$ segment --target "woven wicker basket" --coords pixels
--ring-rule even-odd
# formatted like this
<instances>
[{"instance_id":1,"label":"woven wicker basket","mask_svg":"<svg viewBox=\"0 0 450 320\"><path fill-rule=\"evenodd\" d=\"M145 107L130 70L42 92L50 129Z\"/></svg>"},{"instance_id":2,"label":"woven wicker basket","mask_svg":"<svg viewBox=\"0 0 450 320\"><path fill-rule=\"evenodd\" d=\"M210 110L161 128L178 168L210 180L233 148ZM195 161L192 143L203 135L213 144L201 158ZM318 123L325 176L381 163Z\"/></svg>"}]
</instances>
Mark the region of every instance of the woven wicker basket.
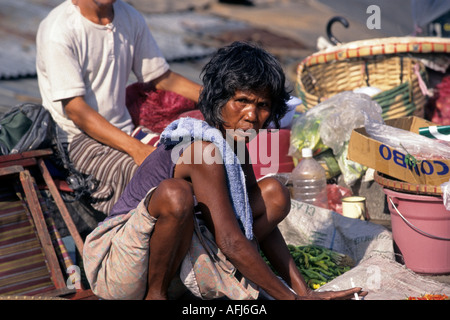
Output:
<instances>
[{"instance_id":1,"label":"woven wicker basket","mask_svg":"<svg viewBox=\"0 0 450 320\"><path fill-rule=\"evenodd\" d=\"M389 189L409 193L423 195L441 196L442 192L441 187L437 185L431 185L415 184L404 182L383 174L379 172L375 172L374 176L374 180L383 187Z\"/></svg>"},{"instance_id":2,"label":"woven wicker basket","mask_svg":"<svg viewBox=\"0 0 450 320\"><path fill-rule=\"evenodd\" d=\"M396 118L413 115L423 117L424 109L427 99L423 94L419 85L419 81L427 81L425 66L417 59L412 57L411 54L435 52L450 52L450 41L444 39L426 38L426 42L423 38L404 37L406 38L397 38L377 39L353 42L313 54L302 61L298 66L297 70L296 93L303 101L303 105L306 111L328 98L342 91L349 91L366 86L378 87L382 91L372 98L382 106L382 115L384 119ZM414 69L416 63L419 67L420 79ZM439 42L439 46L435 43L429 47L430 41Z\"/></svg>"}]
</instances>

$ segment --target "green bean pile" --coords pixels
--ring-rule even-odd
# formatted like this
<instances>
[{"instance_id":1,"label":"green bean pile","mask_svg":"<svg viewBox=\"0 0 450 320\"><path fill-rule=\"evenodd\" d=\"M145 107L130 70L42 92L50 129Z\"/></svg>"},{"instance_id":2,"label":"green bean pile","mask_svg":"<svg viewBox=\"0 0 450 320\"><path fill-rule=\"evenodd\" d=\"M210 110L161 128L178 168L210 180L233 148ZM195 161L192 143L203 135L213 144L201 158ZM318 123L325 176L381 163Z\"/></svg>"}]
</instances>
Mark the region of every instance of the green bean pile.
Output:
<instances>
[{"instance_id":1,"label":"green bean pile","mask_svg":"<svg viewBox=\"0 0 450 320\"><path fill-rule=\"evenodd\" d=\"M346 255L339 253L317 245L296 246L292 245L288 245L289 250L295 262L297 267L305 279L306 282L311 289L316 289L337 277L347 271L350 270L354 263L351 258ZM270 263L265 256L261 253L267 264L273 269Z\"/></svg>"}]
</instances>

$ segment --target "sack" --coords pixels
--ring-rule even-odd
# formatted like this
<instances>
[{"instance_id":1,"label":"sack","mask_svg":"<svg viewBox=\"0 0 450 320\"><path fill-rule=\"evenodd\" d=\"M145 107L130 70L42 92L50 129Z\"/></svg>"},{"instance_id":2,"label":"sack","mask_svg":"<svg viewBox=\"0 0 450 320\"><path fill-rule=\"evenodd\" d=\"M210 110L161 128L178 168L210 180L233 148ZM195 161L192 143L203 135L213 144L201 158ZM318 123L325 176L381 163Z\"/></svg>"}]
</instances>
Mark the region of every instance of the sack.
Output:
<instances>
[{"instance_id":1,"label":"sack","mask_svg":"<svg viewBox=\"0 0 450 320\"><path fill-rule=\"evenodd\" d=\"M405 265L397 262L383 255L373 252L369 257L350 270L320 287L317 291L330 291L343 290L347 289L351 286L360 287L368 293L363 300L405 300L410 296L421 296L425 294L443 294L450 295L450 284L437 281L427 276L418 274L405 267Z\"/></svg>"},{"instance_id":2,"label":"sack","mask_svg":"<svg viewBox=\"0 0 450 320\"><path fill-rule=\"evenodd\" d=\"M14 107L8 112L3 115L0 120L0 155L14 154L37 149L50 147L53 144L55 124L49 112L41 105L26 103L19 106Z\"/></svg>"},{"instance_id":3,"label":"sack","mask_svg":"<svg viewBox=\"0 0 450 320\"><path fill-rule=\"evenodd\" d=\"M278 226L279 229L287 244L297 245L318 245L349 256L357 263L358 263L370 256L375 252L394 260L394 251L392 243L392 232L387 229L383 226L367 221L346 217L330 210L314 206L300 201L292 200L291 205L290 213Z\"/></svg>"},{"instance_id":4,"label":"sack","mask_svg":"<svg viewBox=\"0 0 450 320\"><path fill-rule=\"evenodd\" d=\"M180 277L185 286L197 297L203 299L214 299L226 297L232 300L257 300L259 293L257 286L242 276L227 258L223 254L217 246L211 233L201 221L194 217L194 232L189 250L181 265Z\"/></svg>"}]
</instances>

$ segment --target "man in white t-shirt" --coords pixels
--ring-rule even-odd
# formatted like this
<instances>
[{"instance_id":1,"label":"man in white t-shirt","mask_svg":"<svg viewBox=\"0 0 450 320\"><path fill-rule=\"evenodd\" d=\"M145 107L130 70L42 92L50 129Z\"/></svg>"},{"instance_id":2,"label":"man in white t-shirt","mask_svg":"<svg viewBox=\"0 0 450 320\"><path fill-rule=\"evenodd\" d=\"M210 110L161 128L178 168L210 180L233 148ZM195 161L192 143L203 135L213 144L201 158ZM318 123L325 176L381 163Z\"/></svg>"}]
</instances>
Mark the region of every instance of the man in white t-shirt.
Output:
<instances>
[{"instance_id":1,"label":"man in white t-shirt","mask_svg":"<svg viewBox=\"0 0 450 320\"><path fill-rule=\"evenodd\" d=\"M70 146L77 137L84 135L107 148L100 151L96 149L96 159L82 158L84 162L89 161L106 167L108 162L117 160L114 154L118 152L127 154L132 160L127 166L138 166L154 150L153 146L147 145L129 135L134 128L131 117L125 104L125 96L129 75L133 72L139 82L151 83L155 88L174 92L197 102L201 86L171 71L168 64L162 55L142 15L134 8L121 0L67 0L51 11L39 26L36 42L37 46L37 68L38 80L43 106L48 109L57 124L58 136L61 142L68 143L69 154L71 159L82 173L94 175L96 180L104 180L102 173L88 172L80 168L81 162L77 164L76 157ZM111 184L126 184L130 178L126 177L123 181L112 181ZM103 198L111 198L110 191L103 190ZM122 169L121 170L133 173L135 169ZM116 193L121 193L121 187L117 187Z\"/></svg>"}]
</instances>

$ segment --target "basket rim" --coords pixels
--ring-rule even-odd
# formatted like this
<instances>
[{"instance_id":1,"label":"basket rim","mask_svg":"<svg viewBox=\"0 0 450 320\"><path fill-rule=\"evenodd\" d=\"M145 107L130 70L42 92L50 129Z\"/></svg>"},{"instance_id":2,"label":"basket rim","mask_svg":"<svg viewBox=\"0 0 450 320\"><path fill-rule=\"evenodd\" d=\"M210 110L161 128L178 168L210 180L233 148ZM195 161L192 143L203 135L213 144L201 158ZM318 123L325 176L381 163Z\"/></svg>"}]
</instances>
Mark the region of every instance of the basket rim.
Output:
<instances>
[{"instance_id":1,"label":"basket rim","mask_svg":"<svg viewBox=\"0 0 450 320\"><path fill-rule=\"evenodd\" d=\"M380 172L375 171L374 176L374 180L380 185L388 189L396 191L400 191L418 194L439 196L443 193L440 186L436 185L432 185L414 184L403 181L397 180Z\"/></svg>"},{"instance_id":2,"label":"basket rim","mask_svg":"<svg viewBox=\"0 0 450 320\"><path fill-rule=\"evenodd\" d=\"M299 65L311 66L336 61L340 61L355 58L367 57L371 56L410 53L450 53L450 39L437 37L416 37L411 36L407 37L396 37L380 38L361 40L350 42L332 47L312 54L301 61Z\"/></svg>"}]
</instances>

